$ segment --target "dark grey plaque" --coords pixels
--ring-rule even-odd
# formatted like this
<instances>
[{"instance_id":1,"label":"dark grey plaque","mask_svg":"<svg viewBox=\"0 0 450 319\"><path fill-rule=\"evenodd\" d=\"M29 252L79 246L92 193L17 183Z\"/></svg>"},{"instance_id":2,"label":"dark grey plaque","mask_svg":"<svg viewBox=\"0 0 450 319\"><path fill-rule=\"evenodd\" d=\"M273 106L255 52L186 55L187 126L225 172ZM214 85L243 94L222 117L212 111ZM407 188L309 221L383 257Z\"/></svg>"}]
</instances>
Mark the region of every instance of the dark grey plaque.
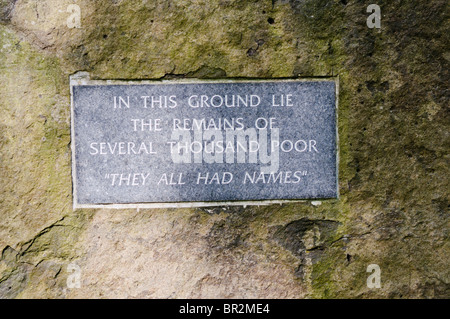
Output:
<instances>
[{"instance_id":1,"label":"dark grey plaque","mask_svg":"<svg viewBox=\"0 0 450 319\"><path fill-rule=\"evenodd\" d=\"M74 192L74 207L87 207L109 204L136 207L174 205L195 206L230 203L306 199L337 198L336 89L335 80L211 81L132 82L90 81L72 79L72 137Z\"/></svg>"}]
</instances>

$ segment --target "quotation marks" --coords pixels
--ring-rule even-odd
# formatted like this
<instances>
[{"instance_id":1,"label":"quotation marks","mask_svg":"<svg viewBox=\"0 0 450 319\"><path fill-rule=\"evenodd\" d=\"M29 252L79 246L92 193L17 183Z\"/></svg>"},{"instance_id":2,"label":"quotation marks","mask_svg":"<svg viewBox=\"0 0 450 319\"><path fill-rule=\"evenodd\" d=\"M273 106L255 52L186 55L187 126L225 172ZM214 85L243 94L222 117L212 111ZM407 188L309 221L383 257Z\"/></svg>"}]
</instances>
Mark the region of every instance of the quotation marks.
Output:
<instances>
[{"instance_id":1,"label":"quotation marks","mask_svg":"<svg viewBox=\"0 0 450 319\"><path fill-rule=\"evenodd\" d=\"M367 281L367 287L370 289L377 288L381 288L381 270L378 264L369 264L366 271L367 272L372 274L368 276Z\"/></svg>"},{"instance_id":2,"label":"quotation marks","mask_svg":"<svg viewBox=\"0 0 450 319\"><path fill-rule=\"evenodd\" d=\"M71 14L66 20L68 29L69 28L81 28L81 11L80 7L76 4L69 4L66 11Z\"/></svg>"},{"instance_id":3,"label":"quotation marks","mask_svg":"<svg viewBox=\"0 0 450 319\"><path fill-rule=\"evenodd\" d=\"M67 268L67 272L71 274L68 277L66 282L69 289L77 288L81 288L81 269L78 265L74 263L70 263Z\"/></svg>"},{"instance_id":4,"label":"quotation marks","mask_svg":"<svg viewBox=\"0 0 450 319\"><path fill-rule=\"evenodd\" d=\"M370 4L367 8L367 13L372 13L367 19L366 23L369 29L370 28L381 28L381 10L379 6L375 4Z\"/></svg>"}]
</instances>

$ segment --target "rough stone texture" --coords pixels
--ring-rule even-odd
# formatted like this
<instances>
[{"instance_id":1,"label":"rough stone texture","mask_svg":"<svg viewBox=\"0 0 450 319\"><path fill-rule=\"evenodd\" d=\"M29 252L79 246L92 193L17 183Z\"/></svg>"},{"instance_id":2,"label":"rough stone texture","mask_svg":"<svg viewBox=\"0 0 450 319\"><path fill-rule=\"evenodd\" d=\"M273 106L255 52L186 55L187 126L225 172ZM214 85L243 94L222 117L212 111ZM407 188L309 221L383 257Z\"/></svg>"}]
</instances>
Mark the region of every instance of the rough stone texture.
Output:
<instances>
[{"instance_id":1,"label":"rough stone texture","mask_svg":"<svg viewBox=\"0 0 450 319\"><path fill-rule=\"evenodd\" d=\"M69 29L66 24L68 0L0 0L0 168L0 298L147 297L239 297L428 298L449 298L449 143L449 8L446 0L387 1L377 0L382 10L381 29L369 29L366 24L368 2L352 0L233 1L229 0L125 1L75 1L81 8L81 28ZM188 77L209 78L242 77L275 78L280 77L339 76L340 199L270 206L203 209L135 210L72 210L70 155L69 75L78 71L89 71L94 78L129 79ZM382 289L369 289L366 285L368 264L380 264ZM81 288L69 289L67 265L73 261L81 268Z\"/></svg>"}]
</instances>

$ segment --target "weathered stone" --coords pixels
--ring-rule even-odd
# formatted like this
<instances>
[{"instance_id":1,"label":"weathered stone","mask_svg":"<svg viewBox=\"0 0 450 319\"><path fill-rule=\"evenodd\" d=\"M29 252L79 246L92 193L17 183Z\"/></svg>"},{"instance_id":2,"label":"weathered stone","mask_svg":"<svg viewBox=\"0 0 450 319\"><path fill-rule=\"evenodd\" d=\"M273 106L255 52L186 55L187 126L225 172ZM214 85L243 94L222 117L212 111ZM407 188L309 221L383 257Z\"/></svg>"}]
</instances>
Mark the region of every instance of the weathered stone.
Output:
<instances>
[{"instance_id":1,"label":"weathered stone","mask_svg":"<svg viewBox=\"0 0 450 319\"><path fill-rule=\"evenodd\" d=\"M366 24L366 3L360 1L316 0L294 1L130 1L77 0L81 10L81 28L68 28L66 21L70 14L66 8L73 0L19 0L0 2L0 214L0 297L66 298L83 297L230 297L301 298L305 297L396 298L446 298L450 296L449 249L449 111L448 107L449 31L447 1L379 1L382 12L381 29L369 29ZM318 207L309 202L261 207L219 208L210 209L72 210L69 75L86 70L96 79L225 78L277 78L339 76L339 106L338 110L340 199L323 201ZM366 284L368 264L378 264L381 269L381 289L369 289ZM81 287L70 289L67 285L69 263L79 265L81 272Z\"/></svg>"}]
</instances>

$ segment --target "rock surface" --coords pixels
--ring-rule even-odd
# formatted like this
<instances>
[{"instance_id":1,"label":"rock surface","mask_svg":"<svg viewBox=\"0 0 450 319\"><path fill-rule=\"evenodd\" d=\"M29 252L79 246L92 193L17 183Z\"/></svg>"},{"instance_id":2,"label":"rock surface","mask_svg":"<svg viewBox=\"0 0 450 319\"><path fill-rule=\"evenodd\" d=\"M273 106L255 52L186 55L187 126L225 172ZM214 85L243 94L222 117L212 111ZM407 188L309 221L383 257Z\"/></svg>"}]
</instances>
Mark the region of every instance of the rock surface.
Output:
<instances>
[{"instance_id":1,"label":"rock surface","mask_svg":"<svg viewBox=\"0 0 450 319\"><path fill-rule=\"evenodd\" d=\"M257 1L209 0L134 1L128 0L0 0L0 217L0 298L180 298L184 297L203 298L449 298L449 131L449 8L446 0L376 1L382 9L381 29L369 29L366 24L366 3L354 0ZM340 199L255 207L225 207L206 209L72 210L69 74L85 70L95 79L227 78L236 77L262 78L339 76ZM366 284L368 264L378 264L381 269L381 289L369 289ZM76 3L81 9L81 28L69 28L67 22L73 13L67 6ZM68 288L67 281L72 274L68 264L76 264L80 270L81 288Z\"/></svg>"}]
</instances>

